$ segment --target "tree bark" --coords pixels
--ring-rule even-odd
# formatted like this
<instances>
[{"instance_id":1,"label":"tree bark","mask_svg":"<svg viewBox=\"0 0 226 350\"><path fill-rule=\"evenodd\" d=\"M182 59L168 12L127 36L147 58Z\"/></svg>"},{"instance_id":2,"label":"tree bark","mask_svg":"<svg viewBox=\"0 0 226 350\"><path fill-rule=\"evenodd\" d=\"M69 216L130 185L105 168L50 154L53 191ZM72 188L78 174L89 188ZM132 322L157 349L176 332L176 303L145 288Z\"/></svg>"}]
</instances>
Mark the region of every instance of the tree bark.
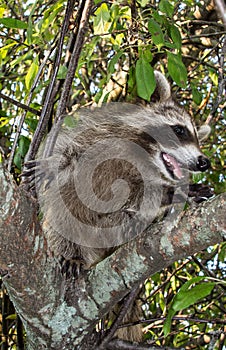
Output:
<instances>
[{"instance_id":1,"label":"tree bark","mask_svg":"<svg viewBox=\"0 0 226 350\"><path fill-rule=\"evenodd\" d=\"M4 283L27 332L28 350L43 349L81 349L82 344L92 331L99 318L105 314L139 282L179 259L186 257L223 240L226 224L224 204L226 195L222 194L209 201L183 212L171 222L166 220L153 224L142 234L132 241L119 248L116 252L98 264L90 271L78 280L72 279L67 280L61 275L57 260L52 255L42 231L37 214L37 203L15 184L10 174L1 167L0 172L1 211L0 232L0 267Z\"/></svg>"}]
</instances>

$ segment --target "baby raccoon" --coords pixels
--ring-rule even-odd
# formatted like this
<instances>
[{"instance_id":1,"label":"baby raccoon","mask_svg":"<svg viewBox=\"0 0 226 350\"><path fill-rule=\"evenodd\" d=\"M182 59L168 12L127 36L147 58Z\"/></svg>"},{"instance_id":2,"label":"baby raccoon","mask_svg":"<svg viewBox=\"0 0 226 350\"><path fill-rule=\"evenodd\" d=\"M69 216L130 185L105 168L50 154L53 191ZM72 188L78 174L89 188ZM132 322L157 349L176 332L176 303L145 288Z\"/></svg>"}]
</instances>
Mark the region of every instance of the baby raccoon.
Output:
<instances>
[{"instance_id":1,"label":"baby raccoon","mask_svg":"<svg viewBox=\"0 0 226 350\"><path fill-rule=\"evenodd\" d=\"M150 106L145 107L124 103L113 103L93 110L89 109L82 109L73 115L73 126L61 126L52 155L46 159L42 159L41 154L36 169L37 189L41 210L44 216L43 223L49 245L56 257L62 258L67 261L74 261L80 267L87 269L108 255L117 247L131 239L144 230L159 214L161 208L172 201L174 188L188 183L188 176L190 172L203 172L209 168L210 163L200 150L199 141L206 137L209 132L209 126L204 126L197 130L188 113L180 106L173 101L169 84L164 76L159 72L155 72L156 90L159 100ZM40 185L39 173L43 181Z\"/></svg>"}]
</instances>

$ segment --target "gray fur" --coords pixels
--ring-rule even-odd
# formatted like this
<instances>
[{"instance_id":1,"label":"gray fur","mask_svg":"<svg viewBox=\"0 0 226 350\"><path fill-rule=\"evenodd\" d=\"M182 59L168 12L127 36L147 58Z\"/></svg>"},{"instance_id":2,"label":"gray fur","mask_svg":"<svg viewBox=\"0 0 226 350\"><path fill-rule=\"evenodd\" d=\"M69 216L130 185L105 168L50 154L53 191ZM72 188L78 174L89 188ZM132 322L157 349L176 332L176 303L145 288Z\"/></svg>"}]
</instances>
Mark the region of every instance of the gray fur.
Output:
<instances>
[{"instance_id":1,"label":"gray fur","mask_svg":"<svg viewBox=\"0 0 226 350\"><path fill-rule=\"evenodd\" d=\"M61 256L65 259L72 259L88 268L106 256L116 247L133 238L147 227L159 213L163 205L169 201L164 198L169 188L182 184L188 180L188 171L198 171L198 157L203 157L199 147L198 134L190 117L184 109L180 107L171 99L170 88L164 76L159 72L155 74L160 101L149 107L142 107L129 104L112 103L100 109L90 110L82 109L73 115L78 122L75 127L69 127L63 126L58 136L53 154L50 158L41 161L42 171L45 175L45 181L38 188L41 209L44 216L43 223L50 248L57 257ZM171 128L176 125L186 126L187 138L179 140ZM167 169L162 157L167 161L178 163L180 169L174 169L174 177Z\"/></svg>"}]
</instances>

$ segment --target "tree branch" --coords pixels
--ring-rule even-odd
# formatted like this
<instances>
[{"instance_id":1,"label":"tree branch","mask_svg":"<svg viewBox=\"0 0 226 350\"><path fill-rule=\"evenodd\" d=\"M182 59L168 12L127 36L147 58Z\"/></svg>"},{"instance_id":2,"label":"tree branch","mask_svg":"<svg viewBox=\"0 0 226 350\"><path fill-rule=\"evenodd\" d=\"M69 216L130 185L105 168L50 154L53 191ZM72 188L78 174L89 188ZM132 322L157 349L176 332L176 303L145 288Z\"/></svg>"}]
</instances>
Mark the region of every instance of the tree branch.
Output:
<instances>
[{"instance_id":1,"label":"tree branch","mask_svg":"<svg viewBox=\"0 0 226 350\"><path fill-rule=\"evenodd\" d=\"M117 329L120 325L130 306L134 301L138 294L141 288L139 287L141 286L135 286L131 291L127 297L118 315L111 326L109 332L104 338L97 350L105 350L107 345L113 337Z\"/></svg>"},{"instance_id":2,"label":"tree branch","mask_svg":"<svg viewBox=\"0 0 226 350\"><path fill-rule=\"evenodd\" d=\"M47 243L42 233L37 217L36 203L27 196L13 181L11 177L4 169L0 168L0 198L1 209L0 236L0 266L5 275L3 281L16 308L25 326L28 335L28 339L32 339L29 349L40 349L52 348L59 350L71 344L78 349L79 345L92 331L97 321L102 317L138 283L176 260L183 258L209 246L221 242L226 231L225 202L226 194L221 195L183 213L172 223L165 221L151 225L149 229L134 240L124 245L115 252L78 280L67 280L60 274L57 262L48 250ZM29 337L33 333L36 337Z\"/></svg>"},{"instance_id":3,"label":"tree branch","mask_svg":"<svg viewBox=\"0 0 226 350\"><path fill-rule=\"evenodd\" d=\"M8 96L7 96L0 92L0 98L1 98L5 100L18 107L30 112L36 115L40 115L41 114L40 111L33 108L20 102L13 99Z\"/></svg>"},{"instance_id":4,"label":"tree branch","mask_svg":"<svg viewBox=\"0 0 226 350\"><path fill-rule=\"evenodd\" d=\"M48 124L48 121L50 117L50 113L54 102L52 98L52 95L54 88L57 75L60 65L64 41L64 38L67 32L69 21L73 11L75 0L68 0L67 5L66 11L63 22L58 45L57 50L57 54L52 77L48 89L46 97L39 122L37 127L32 141L27 155L27 161L33 160L37 152L39 147L45 131Z\"/></svg>"},{"instance_id":5,"label":"tree branch","mask_svg":"<svg viewBox=\"0 0 226 350\"><path fill-rule=\"evenodd\" d=\"M44 154L43 156L47 157L51 155L55 142L57 136L62 122L62 118L65 116L66 108L72 84L80 55L84 42L85 35L86 31L86 26L88 22L91 10L91 6L93 2L92 0L83 1L82 0L81 10L82 8L81 18L77 34L75 43L71 57L66 78L63 87L60 99L58 104L54 126L53 131L49 136L46 142Z\"/></svg>"}]
</instances>

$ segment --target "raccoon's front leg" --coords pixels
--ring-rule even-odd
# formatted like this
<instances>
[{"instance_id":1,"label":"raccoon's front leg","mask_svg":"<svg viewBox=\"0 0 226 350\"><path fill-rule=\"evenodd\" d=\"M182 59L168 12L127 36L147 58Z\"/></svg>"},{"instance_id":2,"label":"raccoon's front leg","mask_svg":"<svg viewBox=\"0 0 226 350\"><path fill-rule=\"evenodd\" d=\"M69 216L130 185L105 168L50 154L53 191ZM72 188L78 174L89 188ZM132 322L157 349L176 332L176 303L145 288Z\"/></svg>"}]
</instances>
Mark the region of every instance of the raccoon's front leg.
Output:
<instances>
[{"instance_id":1,"label":"raccoon's front leg","mask_svg":"<svg viewBox=\"0 0 226 350\"><path fill-rule=\"evenodd\" d=\"M62 255L59 260L60 270L61 274L65 276L67 280L68 279L73 277L74 278L78 278L84 271L84 265L85 263L83 259L79 257L75 257L70 259L65 259Z\"/></svg>"},{"instance_id":2,"label":"raccoon's front leg","mask_svg":"<svg viewBox=\"0 0 226 350\"><path fill-rule=\"evenodd\" d=\"M188 196L193 198L192 199L197 203L200 203L214 196L214 192L213 191L209 186L202 184L189 184L189 191Z\"/></svg>"}]
</instances>

